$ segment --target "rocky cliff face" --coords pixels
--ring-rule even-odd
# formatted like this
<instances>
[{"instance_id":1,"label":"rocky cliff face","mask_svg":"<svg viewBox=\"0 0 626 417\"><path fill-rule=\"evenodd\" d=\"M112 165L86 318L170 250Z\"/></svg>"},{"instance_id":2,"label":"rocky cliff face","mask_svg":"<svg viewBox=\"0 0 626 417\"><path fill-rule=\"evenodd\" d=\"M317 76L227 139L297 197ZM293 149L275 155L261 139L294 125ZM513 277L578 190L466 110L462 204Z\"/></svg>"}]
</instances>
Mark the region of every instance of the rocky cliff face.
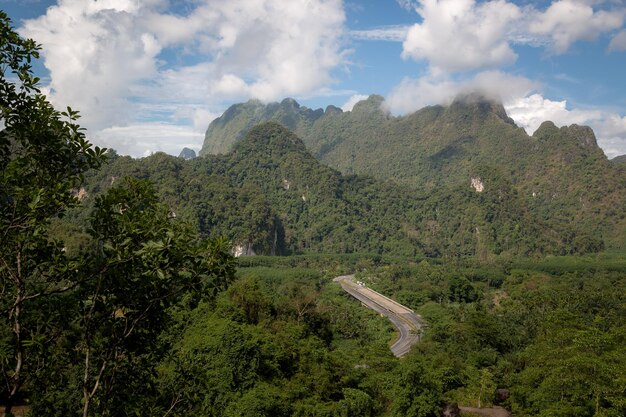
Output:
<instances>
[{"instance_id":1,"label":"rocky cliff face","mask_svg":"<svg viewBox=\"0 0 626 417\"><path fill-rule=\"evenodd\" d=\"M235 143L243 138L250 129L257 124L268 121L275 121L297 133L326 114L339 114L342 110L331 105L325 111L321 109L313 110L298 104L294 99L287 98L279 103L270 103L266 105L257 100L251 100L245 103L236 104L227 109L222 116L214 120L209 126L205 135L205 140L200 155L215 154L224 154L231 150Z\"/></svg>"},{"instance_id":2,"label":"rocky cliff face","mask_svg":"<svg viewBox=\"0 0 626 417\"><path fill-rule=\"evenodd\" d=\"M184 147L178 157L186 160L190 160L196 158L196 152L193 150L189 148L185 147L185 149Z\"/></svg>"}]
</instances>

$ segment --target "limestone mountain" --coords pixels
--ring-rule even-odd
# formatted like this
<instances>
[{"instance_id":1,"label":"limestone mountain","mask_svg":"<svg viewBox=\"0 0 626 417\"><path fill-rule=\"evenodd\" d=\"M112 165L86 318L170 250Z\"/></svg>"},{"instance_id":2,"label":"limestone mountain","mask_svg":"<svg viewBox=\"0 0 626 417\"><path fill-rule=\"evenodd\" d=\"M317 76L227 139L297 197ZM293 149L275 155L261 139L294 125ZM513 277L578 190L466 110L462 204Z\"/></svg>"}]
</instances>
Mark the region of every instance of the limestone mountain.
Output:
<instances>
[{"instance_id":1,"label":"limestone mountain","mask_svg":"<svg viewBox=\"0 0 626 417\"><path fill-rule=\"evenodd\" d=\"M617 246L625 245L626 223L618 208L626 206L626 174L616 163L610 163L597 144L592 129L575 125L559 128L547 121L531 137L509 117L501 103L476 94L459 96L450 106L430 106L403 117L394 117L384 110L382 96L372 96L356 104L352 111L344 112L335 108L312 110L299 106L291 99L265 106L257 101L231 107L223 116L212 123L207 133L203 150L209 154L218 142L221 149L230 149L249 127L266 118L282 122L300 136L309 151L320 161L345 174L367 175L383 180L391 180L418 190L432 192L454 188L468 188L472 180L479 179L485 188L502 179L508 182L523 199L528 201L528 208L534 214L564 227L573 220ZM497 178L485 176L484 172L497 173ZM237 135L228 134L236 128ZM228 120L238 120L235 125Z\"/></svg>"},{"instance_id":2,"label":"limestone mountain","mask_svg":"<svg viewBox=\"0 0 626 417\"><path fill-rule=\"evenodd\" d=\"M361 252L410 256L454 256L477 255L484 259L494 254L561 254L599 251L605 246L602 240L575 223L550 222L536 214L529 201L499 169L482 166L467 182L457 186L447 185L435 189L419 188L396 182L355 175L345 175L317 161L307 149L303 141L285 127L275 122L266 122L251 129L228 154L186 160L159 153L137 161L128 157L116 157L106 166L87 180L87 194L93 196L108 188L120 178L128 175L149 180L154 184L161 198L171 209L173 216L189 220L206 236L224 235L231 239L238 253L283 254L314 252L339 253Z\"/></svg>"},{"instance_id":3,"label":"limestone mountain","mask_svg":"<svg viewBox=\"0 0 626 417\"><path fill-rule=\"evenodd\" d=\"M618 165L626 165L626 155L621 155L611 159L611 162Z\"/></svg>"},{"instance_id":4,"label":"limestone mountain","mask_svg":"<svg viewBox=\"0 0 626 417\"><path fill-rule=\"evenodd\" d=\"M271 103L266 105L257 100L251 100L247 102L233 105L220 117L211 122L207 130L204 143L199 155L216 154L223 154L231 150L235 142L243 138L248 131L257 124L268 121L276 121L293 131L299 134L326 113L322 109L313 110L299 105L294 99L286 98L280 103ZM327 113L331 114L341 110L329 105Z\"/></svg>"},{"instance_id":5,"label":"limestone mountain","mask_svg":"<svg viewBox=\"0 0 626 417\"><path fill-rule=\"evenodd\" d=\"M196 152L192 149L185 147L184 147L179 155L179 158L184 158L182 159L188 160L193 159L197 157Z\"/></svg>"}]
</instances>

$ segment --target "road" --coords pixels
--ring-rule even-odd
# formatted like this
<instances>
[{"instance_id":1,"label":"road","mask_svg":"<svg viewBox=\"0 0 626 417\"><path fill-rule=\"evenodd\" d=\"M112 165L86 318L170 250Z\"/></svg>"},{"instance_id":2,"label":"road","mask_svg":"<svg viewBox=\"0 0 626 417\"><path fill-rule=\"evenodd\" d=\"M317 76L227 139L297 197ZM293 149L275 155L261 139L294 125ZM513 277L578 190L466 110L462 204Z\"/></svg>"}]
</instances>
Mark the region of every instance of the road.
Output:
<instances>
[{"instance_id":1,"label":"road","mask_svg":"<svg viewBox=\"0 0 626 417\"><path fill-rule=\"evenodd\" d=\"M397 357L401 357L408 353L411 347L420 340L422 330L425 326L425 323L421 316L404 306L389 298L355 282L354 281L354 275L338 276L333 280L339 283L345 291L360 301L365 305L379 313L385 315L400 332L400 336L396 342L390 348L393 354Z\"/></svg>"}]
</instances>

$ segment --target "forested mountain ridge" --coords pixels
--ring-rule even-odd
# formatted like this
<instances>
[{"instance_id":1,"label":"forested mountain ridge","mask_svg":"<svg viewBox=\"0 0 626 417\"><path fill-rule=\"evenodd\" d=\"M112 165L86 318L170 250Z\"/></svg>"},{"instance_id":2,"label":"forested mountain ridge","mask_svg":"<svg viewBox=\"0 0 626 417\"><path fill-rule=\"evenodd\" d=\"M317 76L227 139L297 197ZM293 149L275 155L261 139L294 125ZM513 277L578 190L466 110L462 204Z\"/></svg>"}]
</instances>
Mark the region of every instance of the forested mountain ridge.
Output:
<instances>
[{"instance_id":1,"label":"forested mountain ridge","mask_svg":"<svg viewBox=\"0 0 626 417\"><path fill-rule=\"evenodd\" d=\"M296 133L303 133L303 130L325 114L322 109L313 110L306 107L301 107L294 99L286 98L280 103L271 103L266 105L258 100L250 100L245 103L235 104L225 111L223 115L212 122L207 130L206 139L199 155L216 154L226 153L232 149L234 142L243 138L248 131L258 123L269 121L275 121L280 123ZM330 105L326 110L326 114L333 114L342 110Z\"/></svg>"},{"instance_id":2,"label":"forested mountain ridge","mask_svg":"<svg viewBox=\"0 0 626 417\"><path fill-rule=\"evenodd\" d=\"M252 128L228 155L191 159L160 154L137 160L89 144L72 108L57 112L41 92L31 66L41 47L15 33L5 12L0 11L0 161L0 380L0 415L51 417L137 416L278 417L310 416L433 417L462 406L503 405L517 417L626 416L626 324L626 263L621 252L571 257L522 258L515 255L577 253L602 249L598 235L575 222L555 223L542 219L500 167L482 166L465 182L430 188L339 173L315 160L299 137L275 122ZM387 321L345 296L331 278L355 270L357 279L424 316L429 325L419 343L399 362L388 349L394 332ZM235 262L230 243L263 253L327 252L289 257L248 257ZM546 124L546 136L570 135ZM574 133L592 146L592 139L584 129ZM443 259L426 259L419 255L439 256ZM414 256L378 256L373 253Z\"/></svg>"},{"instance_id":3,"label":"forested mountain ridge","mask_svg":"<svg viewBox=\"0 0 626 417\"><path fill-rule=\"evenodd\" d=\"M626 173L619 164L611 163L597 145L593 131L587 127L575 125L559 128L546 121L531 137L509 118L501 103L476 94L458 97L449 107L430 106L404 117L393 117L384 110L382 96L372 96L356 104L352 111L345 112L333 107L315 111L298 105L291 98L265 106L258 101L234 105L208 127L202 154L217 152L215 144L219 142L219 153L230 148L253 124L263 120L276 120L296 132L317 159L342 173L366 175L385 180L391 180L418 190L436 193L450 188L465 188L474 177L488 189L491 183L503 180L511 185L536 216L564 226L575 220L589 230L594 230L612 245L623 246L625 242L626 222L620 208L626 206ZM485 175L488 171L496 176Z\"/></svg>"},{"instance_id":4,"label":"forested mountain ridge","mask_svg":"<svg viewBox=\"0 0 626 417\"><path fill-rule=\"evenodd\" d=\"M310 154L302 140L279 123L269 122L255 126L228 154L185 160L161 154L138 160L113 155L110 163L92 176L88 176L85 191L87 195L98 194L124 176L150 180L163 200L177 216L189 219L203 235L212 237L224 235L233 241L238 253L287 254L314 252L348 253L360 252L409 256L454 256L477 255L482 258L504 253L513 255L578 253L595 252L604 248L604 242L594 231L570 222L556 222L539 217L531 207L531 202L517 191L511 181L496 168L484 166L463 184L442 186L432 190L356 175L344 175L320 163Z\"/></svg>"},{"instance_id":5,"label":"forested mountain ridge","mask_svg":"<svg viewBox=\"0 0 626 417\"><path fill-rule=\"evenodd\" d=\"M397 224L402 204L385 207L375 204L371 205L364 193L371 193L378 199L386 196L385 187L379 182L354 177L344 178L340 173L321 164L310 155L299 138L282 126L275 123L267 123L253 128L231 153L186 161L160 153L137 161L127 157L114 157L110 163L92 177L87 179L86 192L90 194L103 191L119 178L127 175L150 180L164 200L178 216L186 217L196 224L202 233L209 236L226 235L235 244L262 254L286 254L306 251L323 252L403 252L412 255L414 250L408 237L404 236ZM387 212L392 212L395 220L386 222ZM388 245L404 248L384 248Z\"/></svg>"},{"instance_id":6,"label":"forested mountain ridge","mask_svg":"<svg viewBox=\"0 0 626 417\"><path fill-rule=\"evenodd\" d=\"M621 155L611 159L611 162L618 165L622 165L622 166L626 165L626 155Z\"/></svg>"}]
</instances>

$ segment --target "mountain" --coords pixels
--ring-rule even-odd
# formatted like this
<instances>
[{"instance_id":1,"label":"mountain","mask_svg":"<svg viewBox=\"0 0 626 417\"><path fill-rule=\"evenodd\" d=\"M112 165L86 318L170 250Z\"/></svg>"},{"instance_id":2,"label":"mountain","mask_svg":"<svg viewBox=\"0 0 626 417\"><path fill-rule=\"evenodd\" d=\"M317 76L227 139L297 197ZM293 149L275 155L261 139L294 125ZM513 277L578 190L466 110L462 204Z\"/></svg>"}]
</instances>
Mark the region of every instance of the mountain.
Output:
<instances>
[{"instance_id":1,"label":"mountain","mask_svg":"<svg viewBox=\"0 0 626 417\"><path fill-rule=\"evenodd\" d=\"M617 165L622 165L622 166L626 165L626 155L621 155L611 159L611 162Z\"/></svg>"},{"instance_id":2,"label":"mountain","mask_svg":"<svg viewBox=\"0 0 626 417\"><path fill-rule=\"evenodd\" d=\"M186 160L190 160L195 158L197 157L196 152L192 149L186 147L182 149L182 150L178 157Z\"/></svg>"},{"instance_id":3,"label":"mountain","mask_svg":"<svg viewBox=\"0 0 626 417\"><path fill-rule=\"evenodd\" d=\"M223 154L231 150L235 142L243 138L252 127L259 123L269 121L276 121L293 131L299 133L325 114L322 109L313 110L299 105L296 101L290 98L286 98L280 103L272 103L265 105L257 100L251 100L245 103L233 105L220 117L211 122L207 130L204 143L199 155L216 154ZM340 110L330 105L326 112L330 114Z\"/></svg>"},{"instance_id":4,"label":"mountain","mask_svg":"<svg viewBox=\"0 0 626 417\"><path fill-rule=\"evenodd\" d=\"M609 162L597 143L591 128L575 125L559 128L547 121L531 137L509 117L501 103L477 94L458 96L450 106L430 106L403 117L394 117L384 110L383 97L374 95L356 104L352 111L344 112L335 108L312 110L298 106L292 99L267 105L255 101L233 106L220 118L213 122L207 131L203 152L211 153L219 137L220 150L230 149L249 127L266 118L282 121L301 137L307 148L317 159L344 174L368 175L381 180L390 180L420 191L431 192L467 187L478 178L488 190L493 181L505 180L523 198L532 214L565 228L571 221L580 224L590 235L597 234L612 246L625 246L626 222L615 208L626 206L626 174L617 165Z\"/></svg>"},{"instance_id":5,"label":"mountain","mask_svg":"<svg viewBox=\"0 0 626 417\"><path fill-rule=\"evenodd\" d=\"M160 153L138 160L127 157L115 157L97 173L87 177L85 195L93 197L114 185L122 177L127 175L151 181L162 199L177 218L187 219L206 236L224 235L232 240L234 251L240 254L292 254L312 252L339 253L359 252L408 256L438 256L455 257L475 255L485 260L495 254L525 255L586 253L603 250L603 239L577 223L562 223L543 218L532 209L532 204L498 168L482 167L465 183L429 189L357 175L344 175L316 160L298 136L279 123L267 122L255 126L226 154L208 156L187 161ZM89 197L82 212L67 216L71 222L80 223L89 207Z\"/></svg>"}]
</instances>

